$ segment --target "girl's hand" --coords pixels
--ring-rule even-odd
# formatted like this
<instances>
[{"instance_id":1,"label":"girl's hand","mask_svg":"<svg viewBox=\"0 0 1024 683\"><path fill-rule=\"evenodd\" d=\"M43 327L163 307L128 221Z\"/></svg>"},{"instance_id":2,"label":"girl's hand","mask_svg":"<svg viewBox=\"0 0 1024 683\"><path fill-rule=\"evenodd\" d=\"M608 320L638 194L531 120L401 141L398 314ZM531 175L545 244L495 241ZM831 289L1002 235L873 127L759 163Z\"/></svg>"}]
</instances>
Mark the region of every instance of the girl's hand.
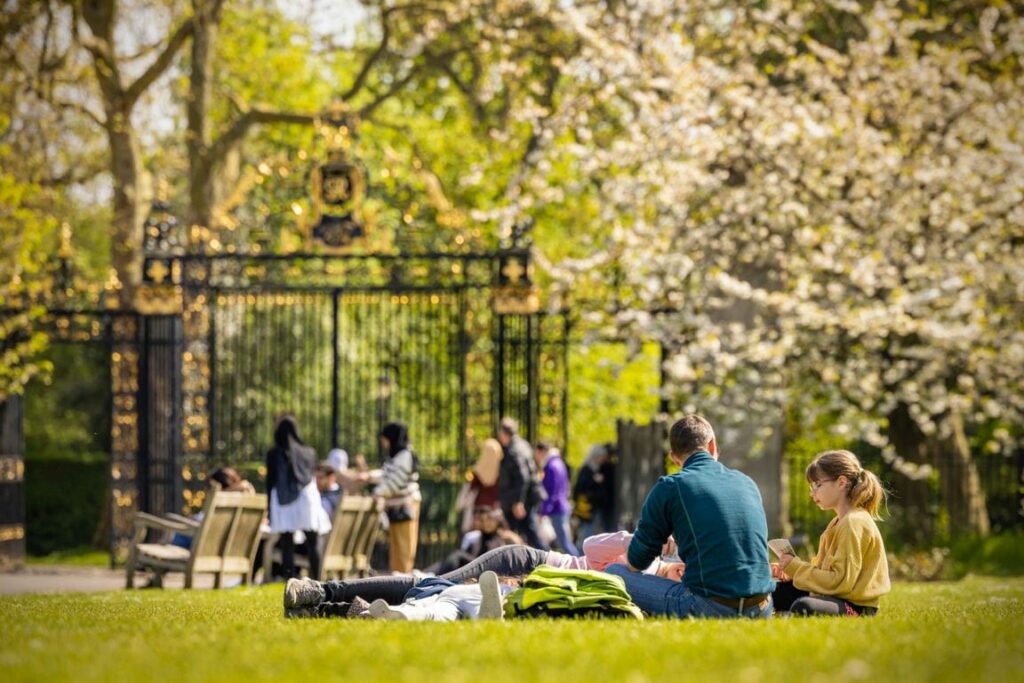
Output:
<instances>
[{"instance_id":1,"label":"girl's hand","mask_svg":"<svg viewBox=\"0 0 1024 683\"><path fill-rule=\"evenodd\" d=\"M779 581L790 581L791 579L782 569L778 563L770 563L771 570L771 574L773 578Z\"/></svg>"},{"instance_id":2,"label":"girl's hand","mask_svg":"<svg viewBox=\"0 0 1024 683\"><path fill-rule=\"evenodd\" d=\"M780 558L778 564L780 568L784 570L790 563L794 558L794 556L789 554L783 554Z\"/></svg>"}]
</instances>

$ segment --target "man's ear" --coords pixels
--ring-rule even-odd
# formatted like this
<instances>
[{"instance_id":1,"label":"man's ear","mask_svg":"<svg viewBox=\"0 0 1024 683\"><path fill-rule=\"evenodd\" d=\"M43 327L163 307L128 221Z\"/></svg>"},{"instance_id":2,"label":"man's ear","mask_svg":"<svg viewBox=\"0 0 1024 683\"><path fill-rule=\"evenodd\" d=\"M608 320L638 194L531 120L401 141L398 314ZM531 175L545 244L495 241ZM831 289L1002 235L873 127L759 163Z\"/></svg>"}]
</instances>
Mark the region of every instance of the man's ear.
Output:
<instances>
[{"instance_id":1,"label":"man's ear","mask_svg":"<svg viewBox=\"0 0 1024 683\"><path fill-rule=\"evenodd\" d=\"M708 452L717 459L719 454L718 453L717 442L714 436L710 442L709 441L708 448Z\"/></svg>"}]
</instances>

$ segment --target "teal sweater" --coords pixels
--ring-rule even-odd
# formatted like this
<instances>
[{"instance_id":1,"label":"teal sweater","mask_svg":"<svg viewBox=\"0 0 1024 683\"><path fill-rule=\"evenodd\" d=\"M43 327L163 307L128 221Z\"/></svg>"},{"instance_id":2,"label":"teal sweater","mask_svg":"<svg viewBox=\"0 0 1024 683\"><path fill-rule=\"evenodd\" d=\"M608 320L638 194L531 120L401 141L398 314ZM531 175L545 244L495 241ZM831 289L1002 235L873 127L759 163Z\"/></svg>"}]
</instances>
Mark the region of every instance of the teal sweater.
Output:
<instances>
[{"instance_id":1,"label":"teal sweater","mask_svg":"<svg viewBox=\"0 0 1024 683\"><path fill-rule=\"evenodd\" d=\"M771 576L767 545L767 525L761 495L755 483L746 475L721 464L705 451L698 451L688 458L679 472L659 479L645 501L635 535L628 549L628 561L637 569L646 568L660 553L670 534L675 537L681 559L686 565L683 584L697 595L736 598L771 592L775 588Z\"/></svg>"}]
</instances>

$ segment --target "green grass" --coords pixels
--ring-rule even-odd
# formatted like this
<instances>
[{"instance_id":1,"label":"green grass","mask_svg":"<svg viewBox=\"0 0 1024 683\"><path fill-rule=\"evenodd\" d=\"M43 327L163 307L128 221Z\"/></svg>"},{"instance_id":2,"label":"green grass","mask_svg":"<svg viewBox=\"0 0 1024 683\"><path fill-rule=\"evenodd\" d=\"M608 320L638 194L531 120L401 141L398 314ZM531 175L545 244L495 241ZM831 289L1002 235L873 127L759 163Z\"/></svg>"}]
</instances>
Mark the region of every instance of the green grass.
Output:
<instances>
[{"instance_id":1,"label":"green grass","mask_svg":"<svg viewBox=\"0 0 1024 683\"><path fill-rule=\"evenodd\" d=\"M543 681L621 681L724 680L738 683L787 680L838 681L1024 681L1024 578L968 578L956 583L898 584L875 619L776 619L764 622L714 621L527 621L436 624L333 620L283 620L280 607L281 587L216 591L142 591L95 594L0 597L0 670L4 681L329 681L465 681L475 683Z\"/></svg>"},{"instance_id":2,"label":"green grass","mask_svg":"<svg viewBox=\"0 0 1024 683\"><path fill-rule=\"evenodd\" d=\"M110 567L110 552L98 550L84 546L66 550L58 551L42 556L26 556L26 564L36 566L56 566L97 567Z\"/></svg>"}]
</instances>

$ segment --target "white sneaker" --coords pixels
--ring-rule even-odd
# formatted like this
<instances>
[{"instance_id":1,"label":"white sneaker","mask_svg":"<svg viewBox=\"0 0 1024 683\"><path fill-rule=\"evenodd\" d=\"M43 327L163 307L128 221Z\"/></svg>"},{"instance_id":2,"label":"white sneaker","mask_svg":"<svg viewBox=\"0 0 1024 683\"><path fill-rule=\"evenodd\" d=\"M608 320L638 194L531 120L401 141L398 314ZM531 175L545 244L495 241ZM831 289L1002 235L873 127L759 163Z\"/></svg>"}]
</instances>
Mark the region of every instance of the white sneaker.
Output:
<instances>
[{"instance_id":1,"label":"white sneaker","mask_svg":"<svg viewBox=\"0 0 1024 683\"><path fill-rule=\"evenodd\" d=\"M495 619L502 620L504 615L501 592L496 573L492 571L486 571L479 576L479 586L482 596L480 609L478 619Z\"/></svg>"},{"instance_id":2,"label":"white sneaker","mask_svg":"<svg viewBox=\"0 0 1024 683\"><path fill-rule=\"evenodd\" d=\"M394 608L382 599L378 599L370 604L369 612L370 616L376 619L395 620L407 620L405 613L398 609Z\"/></svg>"}]
</instances>

